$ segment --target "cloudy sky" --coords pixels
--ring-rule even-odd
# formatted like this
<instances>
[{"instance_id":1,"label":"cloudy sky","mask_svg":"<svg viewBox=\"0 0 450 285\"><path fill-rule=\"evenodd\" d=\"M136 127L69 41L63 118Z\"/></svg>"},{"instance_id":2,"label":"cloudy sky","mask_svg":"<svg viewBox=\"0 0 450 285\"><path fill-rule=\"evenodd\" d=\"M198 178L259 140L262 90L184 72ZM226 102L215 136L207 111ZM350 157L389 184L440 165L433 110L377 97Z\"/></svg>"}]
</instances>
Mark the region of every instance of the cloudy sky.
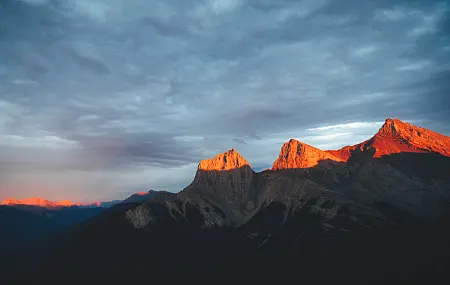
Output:
<instances>
[{"instance_id":1,"label":"cloudy sky","mask_svg":"<svg viewBox=\"0 0 450 285\"><path fill-rule=\"evenodd\" d=\"M258 170L269 167L276 158L282 144L293 137L325 150L363 141L376 132L386 117L397 117L450 136L450 1L424 0L389 0L371 1L349 0L13 0L1 0L0 6L0 199L39 196L52 200L67 199L78 201L107 200L126 197L130 193L152 189L177 192L192 181L198 161L235 147Z\"/></svg>"}]
</instances>

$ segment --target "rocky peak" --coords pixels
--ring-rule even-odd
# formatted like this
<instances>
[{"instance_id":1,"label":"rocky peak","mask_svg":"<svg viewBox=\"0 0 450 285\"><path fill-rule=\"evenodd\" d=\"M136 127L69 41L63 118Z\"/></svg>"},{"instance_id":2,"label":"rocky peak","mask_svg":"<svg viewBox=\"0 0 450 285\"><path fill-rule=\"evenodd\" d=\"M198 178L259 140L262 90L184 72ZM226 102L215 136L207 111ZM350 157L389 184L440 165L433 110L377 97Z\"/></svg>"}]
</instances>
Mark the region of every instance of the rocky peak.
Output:
<instances>
[{"instance_id":1,"label":"rocky peak","mask_svg":"<svg viewBox=\"0 0 450 285\"><path fill-rule=\"evenodd\" d=\"M283 169L302 168L308 168L313 167L319 164L319 162L328 160L339 162L344 160L333 155L327 152L321 150L309 145L294 139L292 139L283 145L278 158L274 163L272 169L275 170Z\"/></svg>"},{"instance_id":2,"label":"rocky peak","mask_svg":"<svg viewBox=\"0 0 450 285\"><path fill-rule=\"evenodd\" d=\"M380 148L379 153L380 152L384 152L395 153L408 151L415 152L435 152L446 156L450 156L450 137L448 137L421 127L416 126L398 119L392 119L388 118L373 139L376 143L375 147ZM386 146L385 149L381 148L380 149L381 143L382 142ZM395 143L397 147L390 147ZM390 145L386 144L389 142Z\"/></svg>"},{"instance_id":3,"label":"rocky peak","mask_svg":"<svg viewBox=\"0 0 450 285\"><path fill-rule=\"evenodd\" d=\"M232 208L241 208L242 204L248 202L249 196L251 191L253 180L255 174L247 161L235 150L233 149L218 155L211 159L204 160L199 163L197 172L193 182L188 187L183 190L181 195L195 193L202 193L207 196L213 195L221 201L221 209L228 209L232 204ZM235 213L239 216L240 214Z\"/></svg>"},{"instance_id":4,"label":"rocky peak","mask_svg":"<svg viewBox=\"0 0 450 285\"><path fill-rule=\"evenodd\" d=\"M345 147L336 151L327 151L330 153L346 160L350 158L357 151L366 153L373 150L373 157L378 158L388 155L405 152L406 153L428 153L430 152L439 153L445 156L450 156L450 137L448 137L421 127L415 126L409 123L396 119L387 118L384 124L372 138L364 142L357 145Z\"/></svg>"},{"instance_id":5,"label":"rocky peak","mask_svg":"<svg viewBox=\"0 0 450 285\"><path fill-rule=\"evenodd\" d=\"M245 166L250 167L249 163L234 149L231 149L224 153L218 155L211 159L202 160L198 166L198 170L209 171L226 171L241 168Z\"/></svg>"},{"instance_id":6,"label":"rocky peak","mask_svg":"<svg viewBox=\"0 0 450 285\"><path fill-rule=\"evenodd\" d=\"M388 118L385 121L385 122L378 132L377 135L401 136L403 134L409 130L411 130L418 127L416 127L408 123L402 121L398 119L394 119Z\"/></svg>"}]
</instances>

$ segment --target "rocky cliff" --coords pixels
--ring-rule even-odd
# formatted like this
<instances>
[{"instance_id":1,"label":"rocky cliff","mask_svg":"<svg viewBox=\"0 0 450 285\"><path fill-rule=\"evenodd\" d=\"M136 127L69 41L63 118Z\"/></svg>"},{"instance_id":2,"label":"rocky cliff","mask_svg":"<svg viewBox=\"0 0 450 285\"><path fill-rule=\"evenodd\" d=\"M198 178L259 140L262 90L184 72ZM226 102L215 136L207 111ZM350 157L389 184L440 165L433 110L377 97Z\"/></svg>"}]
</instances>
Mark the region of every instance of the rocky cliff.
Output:
<instances>
[{"instance_id":1,"label":"rocky cliff","mask_svg":"<svg viewBox=\"0 0 450 285\"><path fill-rule=\"evenodd\" d=\"M369 140L353 146L347 146L339 150L332 150L327 152L344 160L348 160L352 155L353 152L365 152L373 150L373 158L379 158L388 155L399 153L438 153L445 156L450 156L450 137L404 122L398 119L393 119L387 118L385 122L378 132Z\"/></svg>"},{"instance_id":2,"label":"rocky cliff","mask_svg":"<svg viewBox=\"0 0 450 285\"><path fill-rule=\"evenodd\" d=\"M331 161L342 162L346 160L338 157L309 145L301 142L294 139L292 139L283 145L278 158L273 164L272 170L288 169L303 168L309 168L313 167L317 165L322 161Z\"/></svg>"}]
</instances>

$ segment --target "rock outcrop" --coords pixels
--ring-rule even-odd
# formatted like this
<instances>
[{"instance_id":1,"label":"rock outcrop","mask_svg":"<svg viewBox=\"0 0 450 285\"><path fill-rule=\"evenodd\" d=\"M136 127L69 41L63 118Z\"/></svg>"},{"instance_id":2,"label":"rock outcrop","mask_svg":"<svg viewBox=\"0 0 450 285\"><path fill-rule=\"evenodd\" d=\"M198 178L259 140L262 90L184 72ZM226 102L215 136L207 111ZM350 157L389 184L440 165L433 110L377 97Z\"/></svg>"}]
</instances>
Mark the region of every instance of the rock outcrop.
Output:
<instances>
[{"instance_id":1,"label":"rock outcrop","mask_svg":"<svg viewBox=\"0 0 450 285\"><path fill-rule=\"evenodd\" d=\"M234 148L210 159L207 159L200 162L193 182L180 193L180 198L185 199L203 210L208 218L209 223L221 225L229 225L241 222L247 215L247 211L253 210L252 194L253 184L255 173L252 169L249 164ZM224 213L228 218L223 221L223 215L216 213ZM214 202L211 201L209 197L214 197ZM214 212L208 209L216 209Z\"/></svg>"},{"instance_id":2,"label":"rock outcrop","mask_svg":"<svg viewBox=\"0 0 450 285\"><path fill-rule=\"evenodd\" d=\"M347 146L339 150L332 150L327 152L346 161L356 152L366 152L372 150L374 158L379 158L383 156L400 153L438 153L445 156L450 156L450 137L404 122L398 119L393 119L387 118L384 124L372 138L359 144L352 146Z\"/></svg>"},{"instance_id":3,"label":"rock outcrop","mask_svg":"<svg viewBox=\"0 0 450 285\"><path fill-rule=\"evenodd\" d=\"M231 189L234 191L242 192L250 186L253 178L254 172L247 161L235 150L233 149L218 155L211 159L203 160L199 163L197 172L192 185L203 188L211 187L219 191L223 191L219 189Z\"/></svg>"},{"instance_id":4,"label":"rock outcrop","mask_svg":"<svg viewBox=\"0 0 450 285\"><path fill-rule=\"evenodd\" d=\"M280 154L278 158L274 163L272 169L275 170L285 169L304 168L309 168L313 167L317 165L323 161L332 161L341 162L345 161L345 160L326 152L309 145L301 142L294 139L291 139L290 141L284 144L281 150Z\"/></svg>"},{"instance_id":5,"label":"rock outcrop","mask_svg":"<svg viewBox=\"0 0 450 285\"><path fill-rule=\"evenodd\" d=\"M232 149L224 153L218 155L211 159L202 160L199 164L198 167L199 170L210 171L224 171L231 170L239 168L246 166L250 166L248 162L234 149Z\"/></svg>"}]
</instances>

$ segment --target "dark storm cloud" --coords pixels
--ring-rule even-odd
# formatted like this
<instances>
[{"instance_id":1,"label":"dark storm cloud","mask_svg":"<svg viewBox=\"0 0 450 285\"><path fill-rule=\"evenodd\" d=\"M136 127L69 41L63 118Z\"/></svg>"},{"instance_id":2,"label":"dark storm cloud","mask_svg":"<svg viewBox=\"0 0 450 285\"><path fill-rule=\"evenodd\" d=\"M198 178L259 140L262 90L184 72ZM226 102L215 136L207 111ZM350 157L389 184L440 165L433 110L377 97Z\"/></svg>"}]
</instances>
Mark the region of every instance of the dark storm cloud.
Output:
<instances>
[{"instance_id":1,"label":"dark storm cloud","mask_svg":"<svg viewBox=\"0 0 450 285\"><path fill-rule=\"evenodd\" d=\"M145 1L93 0L3 0L0 10L0 133L2 140L1 165L12 162L17 172L30 173L37 169L58 173L81 171L102 172L105 177L120 177L124 187L135 188L131 176L140 185L154 181L159 188L172 187L175 191L188 183L198 161L235 146L258 170L268 167L276 157L282 143L291 137L302 138L319 147L330 148L363 140L373 132L387 116L420 122L424 126L449 134L450 128L444 122L449 120L450 20L450 1L387 0L363 2L355 0L252 1L234 0ZM144 166L150 172L131 173ZM117 176L118 169L127 174ZM164 178L169 172L173 179Z\"/></svg>"}]
</instances>

